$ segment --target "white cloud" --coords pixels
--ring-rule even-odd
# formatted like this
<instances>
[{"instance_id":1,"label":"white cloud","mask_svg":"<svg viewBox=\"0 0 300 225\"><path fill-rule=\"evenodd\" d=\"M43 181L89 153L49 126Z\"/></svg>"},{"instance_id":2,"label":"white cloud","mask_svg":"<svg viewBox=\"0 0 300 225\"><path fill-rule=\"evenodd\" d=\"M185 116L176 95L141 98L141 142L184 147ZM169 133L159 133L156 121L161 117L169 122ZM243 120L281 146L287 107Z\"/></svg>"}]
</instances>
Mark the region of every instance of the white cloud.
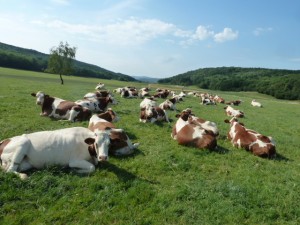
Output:
<instances>
[{"instance_id":1,"label":"white cloud","mask_svg":"<svg viewBox=\"0 0 300 225\"><path fill-rule=\"evenodd\" d=\"M259 36L263 34L263 33L270 32L274 29L270 27L266 28L263 28L260 27L256 28L253 32L253 33L255 36Z\"/></svg>"},{"instance_id":2,"label":"white cloud","mask_svg":"<svg viewBox=\"0 0 300 225\"><path fill-rule=\"evenodd\" d=\"M223 42L237 39L238 35L238 31L234 31L230 28L223 28L225 29L221 32L214 35L214 40L217 42L221 42L219 43Z\"/></svg>"},{"instance_id":3,"label":"white cloud","mask_svg":"<svg viewBox=\"0 0 300 225\"><path fill-rule=\"evenodd\" d=\"M214 35L214 31L212 31L208 29L210 27L201 26L201 25L197 27L196 32L192 35L193 39L202 40L208 39L209 38L213 36Z\"/></svg>"}]
</instances>

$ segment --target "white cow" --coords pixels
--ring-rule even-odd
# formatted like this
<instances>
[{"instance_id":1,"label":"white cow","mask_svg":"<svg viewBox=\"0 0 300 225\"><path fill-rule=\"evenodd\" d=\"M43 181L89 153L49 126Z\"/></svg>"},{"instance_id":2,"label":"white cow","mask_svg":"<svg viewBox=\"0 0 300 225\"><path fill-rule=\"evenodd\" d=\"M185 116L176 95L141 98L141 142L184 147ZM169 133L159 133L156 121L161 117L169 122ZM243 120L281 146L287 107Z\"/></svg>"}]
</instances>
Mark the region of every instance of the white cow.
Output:
<instances>
[{"instance_id":1,"label":"white cow","mask_svg":"<svg viewBox=\"0 0 300 225\"><path fill-rule=\"evenodd\" d=\"M13 172L19 175L21 179L26 179L27 175L21 172L34 168L40 169L50 165L68 166L72 168L77 168L77 172L82 173L90 173L94 171L98 161L104 161L108 160L108 150L110 142L109 134L110 130L93 132L86 128L80 127L74 127L50 131L42 131L13 137L0 142L0 151L1 167L7 172Z\"/></svg>"},{"instance_id":2,"label":"white cow","mask_svg":"<svg viewBox=\"0 0 300 225\"><path fill-rule=\"evenodd\" d=\"M257 107L262 107L262 105L259 101L258 103L254 98L251 103L252 106Z\"/></svg>"}]
</instances>

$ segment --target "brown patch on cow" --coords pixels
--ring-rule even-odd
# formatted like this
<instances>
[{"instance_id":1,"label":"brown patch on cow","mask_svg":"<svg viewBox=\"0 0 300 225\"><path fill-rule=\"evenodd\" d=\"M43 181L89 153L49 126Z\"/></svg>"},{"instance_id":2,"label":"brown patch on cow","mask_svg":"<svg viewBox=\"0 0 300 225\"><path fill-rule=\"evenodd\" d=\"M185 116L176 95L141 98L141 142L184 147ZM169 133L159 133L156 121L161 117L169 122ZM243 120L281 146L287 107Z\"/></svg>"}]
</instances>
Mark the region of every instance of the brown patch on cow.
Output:
<instances>
[{"instance_id":1,"label":"brown patch on cow","mask_svg":"<svg viewBox=\"0 0 300 225\"><path fill-rule=\"evenodd\" d=\"M71 108L77 112L79 112L77 116L74 119L74 121L86 121L90 119L92 115L92 112L88 109L84 107L83 107L80 105L76 105Z\"/></svg>"},{"instance_id":2,"label":"brown patch on cow","mask_svg":"<svg viewBox=\"0 0 300 225\"><path fill-rule=\"evenodd\" d=\"M104 113L99 114L97 115L98 117L107 121L110 122L115 118L115 115L113 111L111 110L109 110Z\"/></svg>"},{"instance_id":3,"label":"brown patch on cow","mask_svg":"<svg viewBox=\"0 0 300 225\"><path fill-rule=\"evenodd\" d=\"M128 138L124 131L120 132L121 131L116 131L112 130L110 134L110 141L109 152L113 154L115 154L116 151L124 147L128 146L127 142Z\"/></svg>"},{"instance_id":4,"label":"brown patch on cow","mask_svg":"<svg viewBox=\"0 0 300 225\"><path fill-rule=\"evenodd\" d=\"M236 123L236 125L234 127L234 131L236 134L232 142L237 148L238 146L238 140L240 143L242 148L246 148L244 149L249 150L249 145L255 141L257 139L255 135L248 132L247 131L245 127L238 123Z\"/></svg>"},{"instance_id":5,"label":"brown patch on cow","mask_svg":"<svg viewBox=\"0 0 300 225\"><path fill-rule=\"evenodd\" d=\"M257 143L253 145L252 145L250 149L250 150L254 155L265 158L266 157L270 158L276 155L276 150L274 145L270 143L266 144L266 146L264 147L260 147Z\"/></svg>"},{"instance_id":6,"label":"brown patch on cow","mask_svg":"<svg viewBox=\"0 0 300 225\"><path fill-rule=\"evenodd\" d=\"M6 139L0 142L0 159L2 154L4 150L4 149L8 143L10 143L11 140L10 139Z\"/></svg>"},{"instance_id":7,"label":"brown patch on cow","mask_svg":"<svg viewBox=\"0 0 300 225\"><path fill-rule=\"evenodd\" d=\"M140 119L144 120L148 119L146 117L146 108L144 107L145 108L141 108L140 111Z\"/></svg>"},{"instance_id":8,"label":"brown patch on cow","mask_svg":"<svg viewBox=\"0 0 300 225\"><path fill-rule=\"evenodd\" d=\"M60 102L55 111L55 114L57 114L61 116L65 115L68 112L66 111L73 109L71 108L78 105L74 102L68 101L63 101L61 102Z\"/></svg>"},{"instance_id":9,"label":"brown patch on cow","mask_svg":"<svg viewBox=\"0 0 300 225\"><path fill-rule=\"evenodd\" d=\"M49 96L50 95L45 95L44 97L44 101L42 105L42 111L43 115L47 116L51 114L53 110L52 105L55 99L54 98Z\"/></svg>"},{"instance_id":10,"label":"brown patch on cow","mask_svg":"<svg viewBox=\"0 0 300 225\"><path fill-rule=\"evenodd\" d=\"M191 146L198 148L213 149L217 146L217 141L214 135L208 134L210 133L203 134L203 137L201 138L193 138L193 135L195 127L198 127L195 125L189 124L185 126L184 126L177 135L177 140L180 145L184 145Z\"/></svg>"},{"instance_id":11,"label":"brown patch on cow","mask_svg":"<svg viewBox=\"0 0 300 225\"><path fill-rule=\"evenodd\" d=\"M94 157L97 158L97 153L94 145L89 145L88 148L89 153L92 158Z\"/></svg>"}]
</instances>

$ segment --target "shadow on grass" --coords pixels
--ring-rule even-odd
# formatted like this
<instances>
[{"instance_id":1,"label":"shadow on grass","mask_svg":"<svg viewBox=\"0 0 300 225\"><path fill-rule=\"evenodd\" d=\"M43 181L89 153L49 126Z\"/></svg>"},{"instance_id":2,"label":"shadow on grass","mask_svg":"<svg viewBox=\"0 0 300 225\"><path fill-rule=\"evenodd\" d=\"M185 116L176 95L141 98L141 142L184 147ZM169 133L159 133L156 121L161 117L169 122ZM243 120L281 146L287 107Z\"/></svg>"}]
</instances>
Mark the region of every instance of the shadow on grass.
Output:
<instances>
[{"instance_id":1,"label":"shadow on grass","mask_svg":"<svg viewBox=\"0 0 300 225\"><path fill-rule=\"evenodd\" d=\"M106 170L106 171L114 173L118 178L120 181L125 182L131 181L138 180L153 184L157 184L159 182L154 181L146 180L148 179L141 178L134 174L126 170L108 162L104 162L106 163L101 164L101 170Z\"/></svg>"},{"instance_id":2,"label":"shadow on grass","mask_svg":"<svg viewBox=\"0 0 300 225\"><path fill-rule=\"evenodd\" d=\"M278 153L277 153L275 157L270 160L281 161L293 161L288 158Z\"/></svg>"}]
</instances>

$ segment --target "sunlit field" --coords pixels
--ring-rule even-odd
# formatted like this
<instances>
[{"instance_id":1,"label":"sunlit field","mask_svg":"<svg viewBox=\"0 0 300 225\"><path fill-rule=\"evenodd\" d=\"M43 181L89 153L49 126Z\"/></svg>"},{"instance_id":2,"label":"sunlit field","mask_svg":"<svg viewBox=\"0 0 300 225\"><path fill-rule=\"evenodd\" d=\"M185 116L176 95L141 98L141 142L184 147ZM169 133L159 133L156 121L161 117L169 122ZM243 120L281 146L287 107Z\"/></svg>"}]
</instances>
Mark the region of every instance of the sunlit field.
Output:
<instances>
[{"instance_id":1,"label":"sunlit field","mask_svg":"<svg viewBox=\"0 0 300 225\"><path fill-rule=\"evenodd\" d=\"M126 157L110 157L109 161L98 165L94 173L87 175L80 175L67 168L50 167L42 170L28 170L29 179L22 181L15 175L0 171L0 224L142 224L214 224L300 224L300 119L300 102L278 100L271 97L252 92L226 92L202 90L192 87L169 86L156 84L151 84L152 94L157 87L168 88L179 93L182 89L217 94L223 97L227 101L240 99L244 102L237 108L245 112L245 118L241 119L245 126L275 139L278 156L271 160L257 157L244 150L234 148L226 138L230 126L223 121L228 118L224 111L224 105L209 106L201 105L197 97L187 97L176 106L180 111L190 107L196 116L215 122L220 130L217 149L212 151L181 146L169 136L176 121L175 112L167 111L172 122L145 123L139 123L139 104L143 99L125 99L114 93L119 104L111 106L122 119L115 125L125 130L132 141L141 143L133 155ZM98 82L103 82L108 90L126 86L145 87L149 84L64 76L65 84L61 85L58 75L54 75L34 72L0 68L0 140L25 133L77 126L87 127L88 121L74 123L55 120L39 116L41 108L35 104L35 98L29 95L33 92L42 91L50 95L73 101L80 99L88 92L92 92ZM255 99L263 104L264 108L255 108L250 105L251 99ZM164 99L157 99L160 104Z\"/></svg>"}]
</instances>

